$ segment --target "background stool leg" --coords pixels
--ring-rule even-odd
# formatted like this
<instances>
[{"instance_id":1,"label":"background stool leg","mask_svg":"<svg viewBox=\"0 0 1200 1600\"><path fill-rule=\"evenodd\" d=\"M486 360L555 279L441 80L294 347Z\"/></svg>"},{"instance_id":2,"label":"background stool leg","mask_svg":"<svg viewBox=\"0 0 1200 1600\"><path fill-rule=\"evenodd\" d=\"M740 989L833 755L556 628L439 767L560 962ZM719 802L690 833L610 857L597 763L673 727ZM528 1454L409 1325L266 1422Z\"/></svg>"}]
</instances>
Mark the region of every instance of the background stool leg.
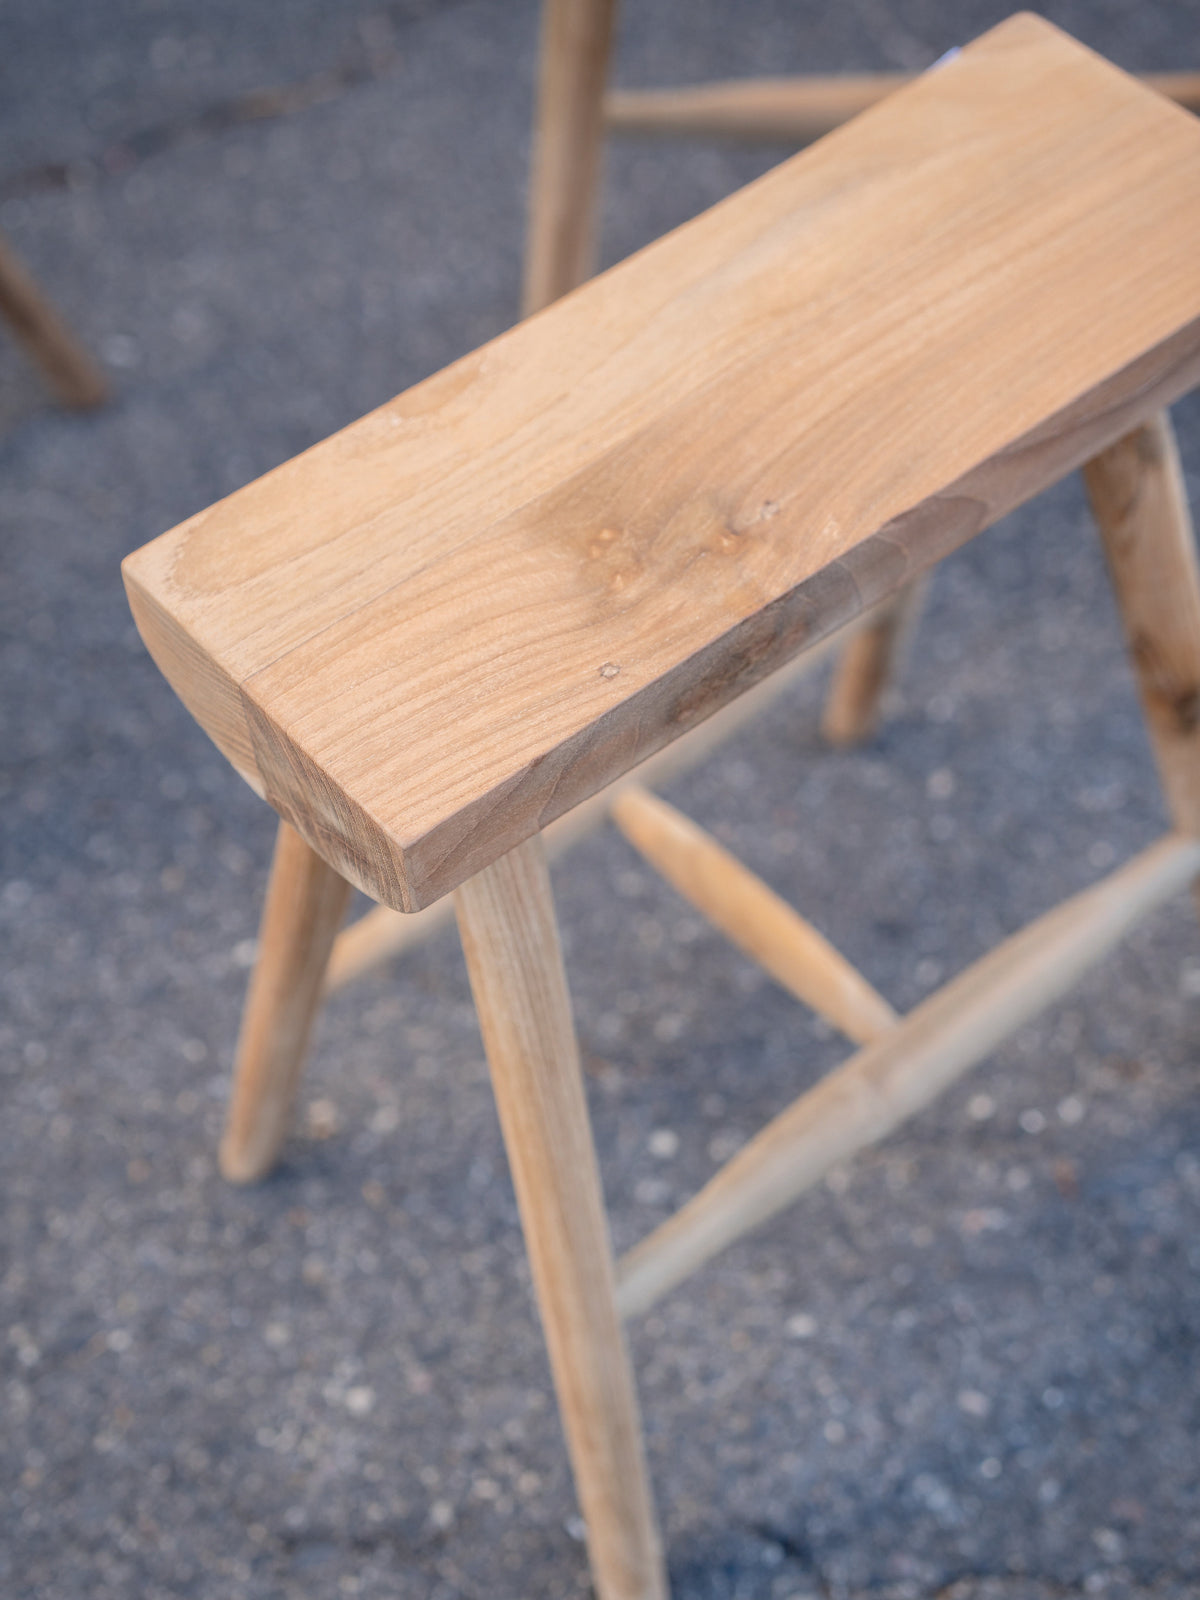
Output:
<instances>
[{"instance_id":1,"label":"background stool leg","mask_svg":"<svg viewBox=\"0 0 1200 1600\"><path fill-rule=\"evenodd\" d=\"M107 386L98 368L86 350L75 340L28 273L0 239L0 313L31 358L41 370L54 393L66 405L83 409L99 405L107 398Z\"/></svg>"},{"instance_id":2,"label":"background stool leg","mask_svg":"<svg viewBox=\"0 0 1200 1600\"><path fill-rule=\"evenodd\" d=\"M882 606L845 645L836 665L822 720L822 732L829 742L843 747L867 739L877 726L883 697L918 618L928 586L923 577L913 581Z\"/></svg>"},{"instance_id":3,"label":"background stool leg","mask_svg":"<svg viewBox=\"0 0 1200 1600\"><path fill-rule=\"evenodd\" d=\"M1200 573L1177 448L1169 417L1163 412L1111 446L1083 468L1084 481L1106 553L1148 727L1172 821L1179 831L1200 835Z\"/></svg>"},{"instance_id":4,"label":"background stool leg","mask_svg":"<svg viewBox=\"0 0 1200 1600\"><path fill-rule=\"evenodd\" d=\"M280 823L261 925L258 956L249 987L235 1061L232 1097L219 1156L222 1175L236 1183L255 1182L270 1170L286 1137L311 1029L319 1003L325 967L347 904L350 885L285 822Z\"/></svg>"},{"instance_id":5,"label":"background stool leg","mask_svg":"<svg viewBox=\"0 0 1200 1600\"><path fill-rule=\"evenodd\" d=\"M523 297L523 315L533 314L584 281L592 271L594 224L601 164L604 92L617 0L543 0L538 97Z\"/></svg>"},{"instance_id":6,"label":"background stool leg","mask_svg":"<svg viewBox=\"0 0 1200 1600\"><path fill-rule=\"evenodd\" d=\"M585 1519L594 1580L600 1600L662 1600L666 1586L642 1451L636 1397L616 1305L611 1251L544 851L536 836L471 879L457 891L458 920L512 1173L579 1498Z\"/></svg>"}]
</instances>

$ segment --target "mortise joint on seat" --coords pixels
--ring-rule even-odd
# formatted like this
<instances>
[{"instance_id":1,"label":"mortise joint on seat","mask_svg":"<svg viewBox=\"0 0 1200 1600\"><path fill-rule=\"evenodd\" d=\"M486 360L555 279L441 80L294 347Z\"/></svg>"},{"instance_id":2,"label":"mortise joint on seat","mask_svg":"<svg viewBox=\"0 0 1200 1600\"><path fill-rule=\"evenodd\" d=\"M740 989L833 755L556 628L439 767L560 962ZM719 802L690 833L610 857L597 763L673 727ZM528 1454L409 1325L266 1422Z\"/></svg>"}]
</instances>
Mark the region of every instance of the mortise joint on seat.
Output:
<instances>
[{"instance_id":1,"label":"mortise joint on seat","mask_svg":"<svg viewBox=\"0 0 1200 1600\"><path fill-rule=\"evenodd\" d=\"M149 649L187 705L243 773L338 871L396 910L425 907L1200 382L1200 128L1193 119L1037 18L1020 15L738 194L397 399L131 556L125 566L131 604Z\"/></svg>"}]
</instances>

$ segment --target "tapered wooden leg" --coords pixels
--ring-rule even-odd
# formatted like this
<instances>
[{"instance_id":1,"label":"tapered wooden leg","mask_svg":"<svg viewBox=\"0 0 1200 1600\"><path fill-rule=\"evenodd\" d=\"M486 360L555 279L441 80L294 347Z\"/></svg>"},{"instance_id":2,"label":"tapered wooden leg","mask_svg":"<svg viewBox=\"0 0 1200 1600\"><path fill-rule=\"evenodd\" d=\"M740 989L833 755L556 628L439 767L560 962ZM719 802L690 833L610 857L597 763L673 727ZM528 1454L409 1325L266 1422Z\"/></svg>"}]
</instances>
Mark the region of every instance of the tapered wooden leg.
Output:
<instances>
[{"instance_id":1,"label":"tapered wooden leg","mask_svg":"<svg viewBox=\"0 0 1200 1600\"><path fill-rule=\"evenodd\" d=\"M350 885L285 822L281 821L261 924L258 957L249 987L235 1062L232 1097L219 1157L222 1175L238 1184L262 1179L274 1164L286 1137L312 1025L318 1008L326 964L346 907Z\"/></svg>"},{"instance_id":2,"label":"tapered wooden leg","mask_svg":"<svg viewBox=\"0 0 1200 1600\"><path fill-rule=\"evenodd\" d=\"M874 616L849 639L836 666L822 721L822 731L828 742L843 747L867 739L878 724L882 699L916 623L927 587L926 579L919 579L908 585L878 609Z\"/></svg>"},{"instance_id":3,"label":"tapered wooden leg","mask_svg":"<svg viewBox=\"0 0 1200 1600\"><path fill-rule=\"evenodd\" d=\"M666 1585L644 1462L633 1380L615 1302L612 1257L547 869L540 838L534 838L497 861L457 890L457 915L521 1215L563 1422L586 1526L593 1575L599 1600L664 1600Z\"/></svg>"},{"instance_id":4,"label":"tapered wooden leg","mask_svg":"<svg viewBox=\"0 0 1200 1600\"><path fill-rule=\"evenodd\" d=\"M1169 417L1164 412L1108 448L1084 468L1085 485L1105 549L1151 739L1172 820L1180 831L1200 834L1200 573L1178 453Z\"/></svg>"},{"instance_id":5,"label":"tapered wooden leg","mask_svg":"<svg viewBox=\"0 0 1200 1600\"><path fill-rule=\"evenodd\" d=\"M51 389L64 404L86 409L100 404L107 398L107 386L96 364L68 330L28 273L4 243L0 240L0 313L30 357L42 371Z\"/></svg>"},{"instance_id":6,"label":"tapered wooden leg","mask_svg":"<svg viewBox=\"0 0 1200 1600\"><path fill-rule=\"evenodd\" d=\"M604 91L617 0L544 0L540 55L538 99L522 312L531 315L584 281L592 271L594 225L601 166Z\"/></svg>"}]
</instances>

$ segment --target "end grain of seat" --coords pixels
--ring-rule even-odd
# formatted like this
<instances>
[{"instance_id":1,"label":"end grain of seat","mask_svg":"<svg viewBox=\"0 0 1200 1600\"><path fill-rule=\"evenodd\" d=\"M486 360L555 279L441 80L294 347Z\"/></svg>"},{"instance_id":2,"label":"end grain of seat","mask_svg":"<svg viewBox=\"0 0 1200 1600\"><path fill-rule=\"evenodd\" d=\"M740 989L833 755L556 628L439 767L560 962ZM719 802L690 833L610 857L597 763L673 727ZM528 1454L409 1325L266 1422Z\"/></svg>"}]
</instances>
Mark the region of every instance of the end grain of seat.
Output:
<instances>
[{"instance_id":1,"label":"end grain of seat","mask_svg":"<svg viewBox=\"0 0 1200 1600\"><path fill-rule=\"evenodd\" d=\"M326 859L375 898L408 911L435 900L808 646L1200 381L1200 125L1037 18L1020 15L823 142L532 319L131 556L124 567L132 607L149 650L189 708L243 774Z\"/></svg>"}]
</instances>

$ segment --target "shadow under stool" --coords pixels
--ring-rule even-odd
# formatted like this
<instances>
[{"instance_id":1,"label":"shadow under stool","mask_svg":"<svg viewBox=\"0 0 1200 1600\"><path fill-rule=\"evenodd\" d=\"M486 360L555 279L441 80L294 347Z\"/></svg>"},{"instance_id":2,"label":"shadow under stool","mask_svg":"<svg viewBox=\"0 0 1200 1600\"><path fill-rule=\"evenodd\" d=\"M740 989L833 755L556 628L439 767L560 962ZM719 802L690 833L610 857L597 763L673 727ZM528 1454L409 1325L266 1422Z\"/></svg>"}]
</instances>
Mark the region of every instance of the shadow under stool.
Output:
<instances>
[{"instance_id":1,"label":"shadow under stool","mask_svg":"<svg viewBox=\"0 0 1200 1600\"><path fill-rule=\"evenodd\" d=\"M126 559L131 608L154 660L233 765L283 817L249 1022L264 1043L226 1140L226 1166L252 1172L286 1127L295 1069L351 883L405 914L454 894L600 1597L645 1600L667 1593L621 1320L642 1311L715 1252L787 1204L845 1156L881 1138L1065 990L1146 913L1200 874L1200 580L1166 406L1200 381L1200 128L1191 117L1038 19L1020 15L763 179L377 411ZM903 1018L811 926L706 835L627 776L641 762L712 723L1020 503L1081 466L1108 559L1173 826L1159 843L1013 936ZM613 1265L541 835L606 792L620 826L681 890L859 1048L740 1151L673 1217Z\"/></svg>"}]
</instances>

